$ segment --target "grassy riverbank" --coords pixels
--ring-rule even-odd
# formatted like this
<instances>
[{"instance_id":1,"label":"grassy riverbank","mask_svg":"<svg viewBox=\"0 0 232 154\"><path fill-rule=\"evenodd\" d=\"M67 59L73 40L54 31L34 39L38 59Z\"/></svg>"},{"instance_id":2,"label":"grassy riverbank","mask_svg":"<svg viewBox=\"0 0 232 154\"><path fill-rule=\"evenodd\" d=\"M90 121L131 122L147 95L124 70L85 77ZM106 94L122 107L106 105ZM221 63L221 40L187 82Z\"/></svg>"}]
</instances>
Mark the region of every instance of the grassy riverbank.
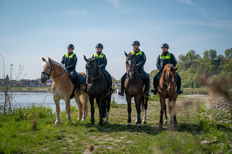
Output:
<instances>
[{"instance_id":1,"label":"grassy riverbank","mask_svg":"<svg viewBox=\"0 0 232 154\"><path fill-rule=\"evenodd\" d=\"M110 112L110 124L104 123L104 127L90 124L90 113L85 121L77 121L78 115L78 109L75 107L71 107L73 124L66 123L67 116L64 110L61 114L62 125L54 125L56 115L52 113L52 109L45 107L37 107L33 106L27 108L14 110L13 115L0 116L0 153L79 153L88 152L87 148L90 144L94 146L93 153L216 153L220 152L227 153L232 153L232 132L231 115L225 110L213 108L207 103L196 100L192 102L183 97L178 99L177 106L177 114L178 126L176 131L172 131L169 125L166 125L162 131L158 131L159 112L160 106L156 96L149 101L147 116L147 124L142 125L142 129L138 129L133 122L131 130L126 127L127 119L127 105L112 104ZM135 121L135 107L132 103L132 120ZM95 120L98 121L98 110L96 107ZM37 119L36 125L33 119Z\"/></svg>"}]
</instances>

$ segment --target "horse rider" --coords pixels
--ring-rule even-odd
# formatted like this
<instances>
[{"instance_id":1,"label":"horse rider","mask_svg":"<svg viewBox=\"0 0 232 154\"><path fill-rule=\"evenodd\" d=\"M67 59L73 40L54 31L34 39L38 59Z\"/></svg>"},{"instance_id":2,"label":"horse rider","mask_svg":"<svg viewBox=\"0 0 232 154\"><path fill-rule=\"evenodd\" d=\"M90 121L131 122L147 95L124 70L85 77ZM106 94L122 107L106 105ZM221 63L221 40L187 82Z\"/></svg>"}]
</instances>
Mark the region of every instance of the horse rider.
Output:
<instances>
[{"instance_id":1,"label":"horse rider","mask_svg":"<svg viewBox=\"0 0 232 154\"><path fill-rule=\"evenodd\" d=\"M175 67L177 63L175 56L171 53L168 52L169 46L167 43L163 43L161 47L162 51L162 54L159 55L157 59L156 65L159 71L155 76L153 80L154 89L151 90L152 93L156 95L158 91L158 88L159 80L162 74L164 68L166 64L173 64L174 66ZM177 76L175 80L176 80L177 86L177 91L178 95L183 93L183 91L181 89L181 79L178 73L176 71Z\"/></svg>"},{"instance_id":2,"label":"horse rider","mask_svg":"<svg viewBox=\"0 0 232 154\"><path fill-rule=\"evenodd\" d=\"M75 93L79 93L79 86L80 88L79 82L78 75L75 69L76 67L77 62L77 58L76 54L73 53L74 47L74 45L73 44L69 44L67 48L68 49L68 53L65 54L62 58L61 63L64 64L64 65L70 76L70 78L74 80L74 81L77 85L76 90L75 88Z\"/></svg>"},{"instance_id":3,"label":"horse rider","mask_svg":"<svg viewBox=\"0 0 232 154\"><path fill-rule=\"evenodd\" d=\"M132 43L133 49L133 51L131 51L131 54L136 54L135 57L135 59L137 71L145 77L145 96L148 97L150 96L148 91L150 84L149 86L149 81L150 79L148 75L144 70L144 65L146 61L146 57L144 52L139 49L140 43L139 41L135 41ZM124 94L124 82L126 78L127 74L126 72L122 77L121 80L121 91L118 92L119 95L123 96Z\"/></svg>"},{"instance_id":4,"label":"horse rider","mask_svg":"<svg viewBox=\"0 0 232 154\"><path fill-rule=\"evenodd\" d=\"M112 78L109 72L105 69L107 64L107 59L104 53L102 52L103 48L103 44L99 43L95 46L96 50L96 52L97 53L93 54L92 58L95 58L98 65L103 72L107 78L107 80L109 87L110 93L112 93L115 91L112 88ZM83 92L87 92L87 86L83 91Z\"/></svg>"}]
</instances>

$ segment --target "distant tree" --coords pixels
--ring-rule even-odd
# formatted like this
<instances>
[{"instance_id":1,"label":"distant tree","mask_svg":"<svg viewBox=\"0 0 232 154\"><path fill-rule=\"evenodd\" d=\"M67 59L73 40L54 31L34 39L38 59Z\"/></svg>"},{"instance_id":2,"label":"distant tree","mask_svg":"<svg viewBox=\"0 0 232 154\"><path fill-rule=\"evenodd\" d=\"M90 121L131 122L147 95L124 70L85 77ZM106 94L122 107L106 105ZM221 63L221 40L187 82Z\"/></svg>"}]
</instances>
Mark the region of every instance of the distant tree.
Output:
<instances>
[{"instance_id":1,"label":"distant tree","mask_svg":"<svg viewBox=\"0 0 232 154\"><path fill-rule=\"evenodd\" d=\"M186 60L186 56L182 54L181 53L178 57L180 61L185 62Z\"/></svg>"},{"instance_id":2,"label":"distant tree","mask_svg":"<svg viewBox=\"0 0 232 154\"><path fill-rule=\"evenodd\" d=\"M201 57L198 53L197 55L196 53L195 58L197 60L201 59Z\"/></svg>"},{"instance_id":3,"label":"distant tree","mask_svg":"<svg viewBox=\"0 0 232 154\"><path fill-rule=\"evenodd\" d=\"M209 50L209 55L211 60L215 60L217 56L217 54L216 50L212 49Z\"/></svg>"},{"instance_id":4,"label":"distant tree","mask_svg":"<svg viewBox=\"0 0 232 154\"><path fill-rule=\"evenodd\" d=\"M225 52L225 58L230 59L232 56L232 48L228 49L226 49Z\"/></svg>"},{"instance_id":5,"label":"distant tree","mask_svg":"<svg viewBox=\"0 0 232 154\"><path fill-rule=\"evenodd\" d=\"M224 56L222 55L218 55L216 59L217 60L224 60Z\"/></svg>"},{"instance_id":6,"label":"distant tree","mask_svg":"<svg viewBox=\"0 0 232 154\"><path fill-rule=\"evenodd\" d=\"M195 56L196 52L194 50L190 50L186 55L186 59L189 61L191 61L195 60L196 57Z\"/></svg>"},{"instance_id":7,"label":"distant tree","mask_svg":"<svg viewBox=\"0 0 232 154\"><path fill-rule=\"evenodd\" d=\"M209 51L207 50L205 50L203 54L203 60L208 60L209 58Z\"/></svg>"}]
</instances>

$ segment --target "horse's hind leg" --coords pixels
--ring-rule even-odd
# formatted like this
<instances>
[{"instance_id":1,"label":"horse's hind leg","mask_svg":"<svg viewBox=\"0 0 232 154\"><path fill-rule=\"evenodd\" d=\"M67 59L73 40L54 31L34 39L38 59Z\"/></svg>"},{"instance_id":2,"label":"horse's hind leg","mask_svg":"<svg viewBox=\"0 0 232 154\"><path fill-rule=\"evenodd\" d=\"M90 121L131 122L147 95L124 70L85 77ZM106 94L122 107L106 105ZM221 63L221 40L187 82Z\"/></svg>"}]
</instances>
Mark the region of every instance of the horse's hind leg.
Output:
<instances>
[{"instance_id":1,"label":"horse's hind leg","mask_svg":"<svg viewBox=\"0 0 232 154\"><path fill-rule=\"evenodd\" d=\"M143 120L143 124L146 124L146 116L147 118L146 114L148 103L147 105L148 101L148 97L144 97L143 95L142 102L144 105L144 111L145 109Z\"/></svg>"},{"instance_id":2,"label":"horse's hind leg","mask_svg":"<svg viewBox=\"0 0 232 154\"><path fill-rule=\"evenodd\" d=\"M128 122L127 127L129 127L130 129L131 125L131 96L126 95L126 97L128 108L127 107L128 115Z\"/></svg>"},{"instance_id":3,"label":"horse's hind leg","mask_svg":"<svg viewBox=\"0 0 232 154\"><path fill-rule=\"evenodd\" d=\"M103 126L103 116L104 112L105 108L104 110L105 98L105 96L101 96L99 104L99 125L102 126Z\"/></svg>"},{"instance_id":4,"label":"horse's hind leg","mask_svg":"<svg viewBox=\"0 0 232 154\"><path fill-rule=\"evenodd\" d=\"M82 95L79 97L76 97L75 100L78 106L79 111L79 115L77 120L80 121L82 119L83 115L83 98L81 102L80 97L83 97Z\"/></svg>"},{"instance_id":5,"label":"horse's hind leg","mask_svg":"<svg viewBox=\"0 0 232 154\"><path fill-rule=\"evenodd\" d=\"M164 110L165 98L162 96L160 96L160 106L161 104L160 117L159 126L159 130L161 130L163 125L163 116Z\"/></svg>"},{"instance_id":6,"label":"horse's hind leg","mask_svg":"<svg viewBox=\"0 0 232 154\"><path fill-rule=\"evenodd\" d=\"M106 110L107 108L106 117L106 123L109 123L109 115L110 107L111 99L111 95L109 95L106 99Z\"/></svg>"},{"instance_id":7,"label":"horse's hind leg","mask_svg":"<svg viewBox=\"0 0 232 154\"><path fill-rule=\"evenodd\" d=\"M163 124L163 125L167 124L167 118L166 107L166 103L164 103L164 110L165 120Z\"/></svg>"},{"instance_id":8,"label":"horse's hind leg","mask_svg":"<svg viewBox=\"0 0 232 154\"><path fill-rule=\"evenodd\" d=\"M135 102L137 105L136 104L137 109L136 107L137 111L137 121L138 119L137 124L138 122L137 127L140 128L141 128L141 116L140 118L141 110L141 105L140 107L141 103L141 96L137 96L136 98L135 96Z\"/></svg>"},{"instance_id":9,"label":"horse's hind leg","mask_svg":"<svg viewBox=\"0 0 232 154\"><path fill-rule=\"evenodd\" d=\"M56 111L57 115L56 113L56 119L55 124L60 124L61 122L60 108L60 104L59 103L60 99L59 99L54 96L53 95L53 99L55 103L56 107Z\"/></svg>"},{"instance_id":10,"label":"horse's hind leg","mask_svg":"<svg viewBox=\"0 0 232 154\"><path fill-rule=\"evenodd\" d=\"M71 114L70 110L71 112L70 107L70 98L66 98L65 100L66 106L66 112L68 116L67 121L69 123L73 122L72 121L71 118Z\"/></svg>"}]
</instances>

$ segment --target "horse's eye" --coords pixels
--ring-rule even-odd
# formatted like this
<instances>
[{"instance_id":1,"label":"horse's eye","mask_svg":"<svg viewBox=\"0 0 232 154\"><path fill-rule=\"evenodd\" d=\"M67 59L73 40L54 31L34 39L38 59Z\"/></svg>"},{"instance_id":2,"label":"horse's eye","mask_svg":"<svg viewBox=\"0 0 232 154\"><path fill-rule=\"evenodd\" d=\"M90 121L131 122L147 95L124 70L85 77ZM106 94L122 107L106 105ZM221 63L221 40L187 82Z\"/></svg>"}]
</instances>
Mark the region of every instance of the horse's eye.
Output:
<instances>
[{"instance_id":1,"label":"horse's eye","mask_svg":"<svg viewBox=\"0 0 232 154\"><path fill-rule=\"evenodd\" d=\"M47 68L50 69L50 67Z\"/></svg>"}]
</instances>

